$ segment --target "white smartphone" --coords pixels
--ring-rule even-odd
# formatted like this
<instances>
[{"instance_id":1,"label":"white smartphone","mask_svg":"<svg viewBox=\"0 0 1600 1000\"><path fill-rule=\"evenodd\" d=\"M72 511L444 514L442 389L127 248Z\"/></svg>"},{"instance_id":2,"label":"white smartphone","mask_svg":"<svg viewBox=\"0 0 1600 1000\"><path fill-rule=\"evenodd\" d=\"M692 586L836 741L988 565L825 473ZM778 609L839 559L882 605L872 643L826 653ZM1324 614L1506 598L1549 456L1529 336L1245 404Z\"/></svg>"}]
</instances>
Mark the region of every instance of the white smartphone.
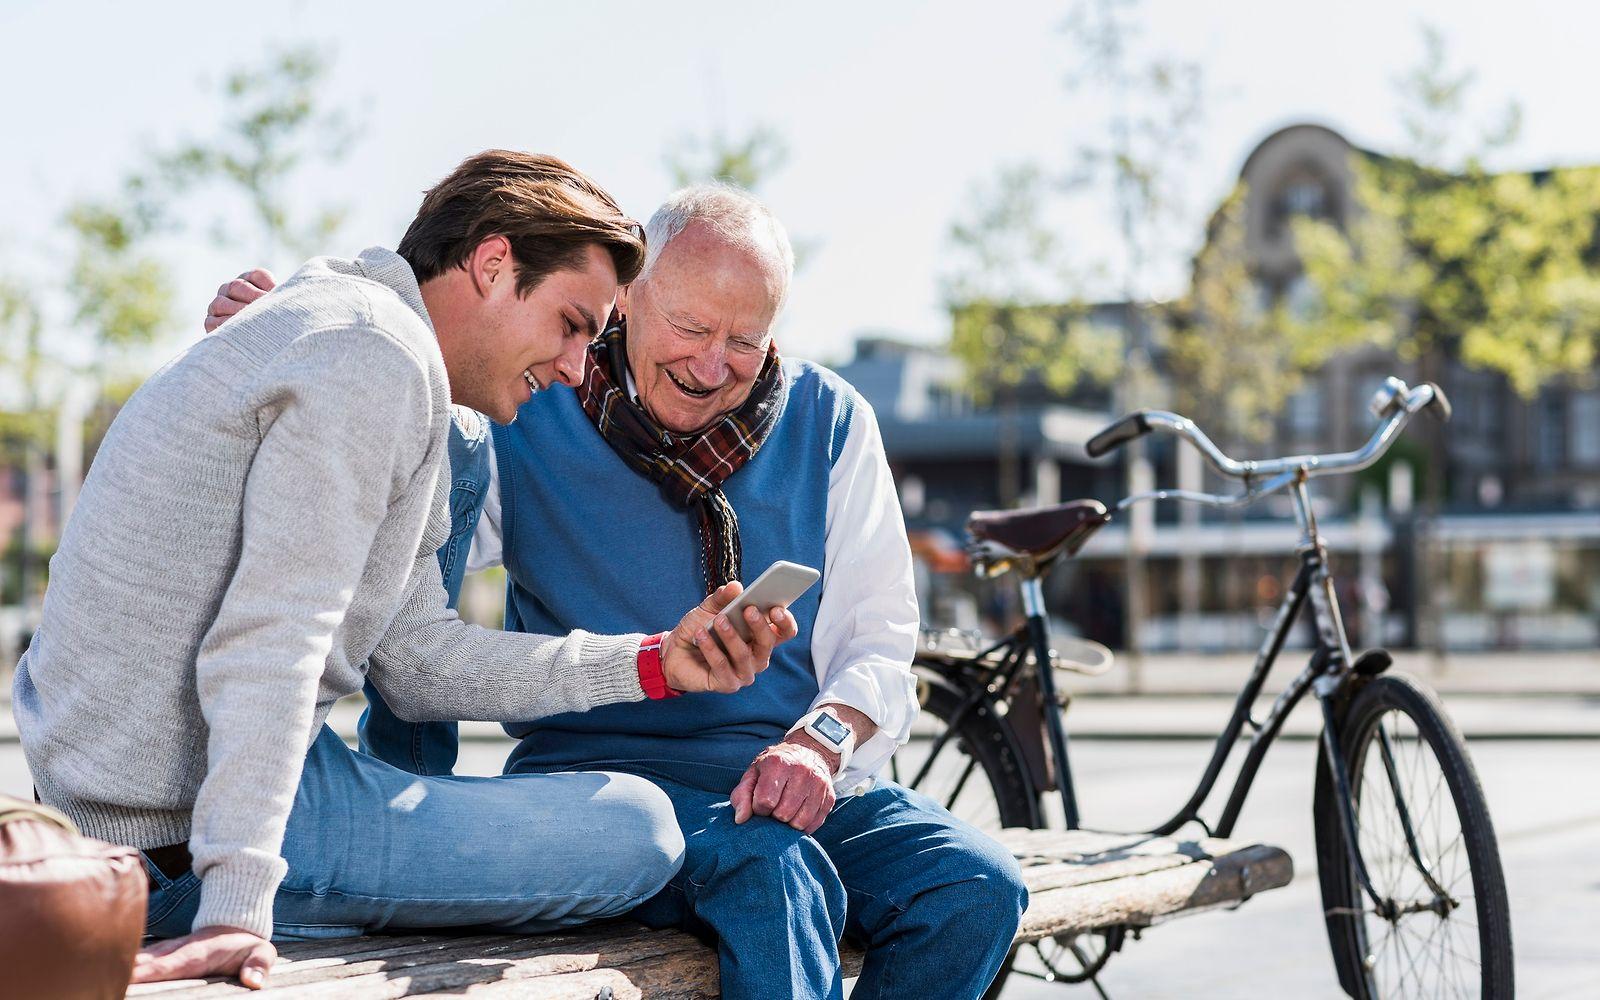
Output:
<instances>
[{"instance_id":1,"label":"white smartphone","mask_svg":"<svg viewBox=\"0 0 1600 1000\"><path fill-rule=\"evenodd\" d=\"M744 608L753 607L765 614L775 607L787 607L810 588L821 577L818 570L791 562L779 560L770 566L720 614L729 620L739 635L748 643L753 639L750 628L744 617Z\"/></svg>"}]
</instances>

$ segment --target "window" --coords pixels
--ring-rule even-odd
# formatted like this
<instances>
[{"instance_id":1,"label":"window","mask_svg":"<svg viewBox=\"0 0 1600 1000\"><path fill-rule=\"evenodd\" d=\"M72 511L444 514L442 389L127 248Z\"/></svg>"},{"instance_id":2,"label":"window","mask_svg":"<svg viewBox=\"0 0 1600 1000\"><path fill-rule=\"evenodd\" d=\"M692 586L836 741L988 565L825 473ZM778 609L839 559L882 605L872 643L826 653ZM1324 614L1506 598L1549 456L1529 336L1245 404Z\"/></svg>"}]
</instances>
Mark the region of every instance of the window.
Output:
<instances>
[{"instance_id":1,"label":"window","mask_svg":"<svg viewBox=\"0 0 1600 1000\"><path fill-rule=\"evenodd\" d=\"M1568 420L1570 459L1575 466L1600 466L1600 389L1587 392L1573 394L1569 401Z\"/></svg>"},{"instance_id":2,"label":"window","mask_svg":"<svg viewBox=\"0 0 1600 1000\"><path fill-rule=\"evenodd\" d=\"M1325 188L1318 182L1311 180L1301 180L1287 186L1282 196L1284 213L1290 217L1300 215L1316 218L1321 218L1327 216L1327 198Z\"/></svg>"},{"instance_id":3,"label":"window","mask_svg":"<svg viewBox=\"0 0 1600 1000\"><path fill-rule=\"evenodd\" d=\"M1350 416L1351 426L1358 436L1364 437L1371 432L1377 422L1368 407L1380 389L1384 388L1389 372L1384 372L1372 372L1353 377L1351 382L1352 394L1350 401Z\"/></svg>"},{"instance_id":4,"label":"window","mask_svg":"<svg viewBox=\"0 0 1600 1000\"><path fill-rule=\"evenodd\" d=\"M1335 217L1328 184L1320 171L1308 165L1301 165L1289 173L1270 204L1268 221L1271 234L1277 238L1287 235L1291 219L1299 216L1315 219L1327 219Z\"/></svg>"},{"instance_id":5,"label":"window","mask_svg":"<svg viewBox=\"0 0 1600 1000\"><path fill-rule=\"evenodd\" d=\"M1536 466L1543 469L1551 469L1561 466L1566 458L1566 431L1563 401L1559 396L1548 394L1540 398L1533 409L1534 461Z\"/></svg>"},{"instance_id":6,"label":"window","mask_svg":"<svg viewBox=\"0 0 1600 1000\"><path fill-rule=\"evenodd\" d=\"M1310 383L1290 397L1287 403L1287 416L1288 426L1291 436L1298 440L1308 439L1317 435L1324 422L1323 392L1320 384Z\"/></svg>"}]
</instances>

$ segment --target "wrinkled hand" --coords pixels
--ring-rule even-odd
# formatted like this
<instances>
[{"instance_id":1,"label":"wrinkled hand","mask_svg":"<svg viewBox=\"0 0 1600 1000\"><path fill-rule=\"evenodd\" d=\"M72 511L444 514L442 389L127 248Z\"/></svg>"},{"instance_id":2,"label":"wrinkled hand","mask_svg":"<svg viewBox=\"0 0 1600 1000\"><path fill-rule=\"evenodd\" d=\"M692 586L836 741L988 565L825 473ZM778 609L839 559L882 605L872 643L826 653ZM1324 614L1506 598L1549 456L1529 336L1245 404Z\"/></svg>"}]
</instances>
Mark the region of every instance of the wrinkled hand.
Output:
<instances>
[{"instance_id":1,"label":"wrinkled hand","mask_svg":"<svg viewBox=\"0 0 1600 1000\"><path fill-rule=\"evenodd\" d=\"M798 625L787 609L774 608L768 616L753 608L746 608L744 616L753 638L746 643L720 612L743 591L741 583L733 582L720 588L689 612L663 641L661 649L663 673L667 684L678 691L732 693L752 683L756 675L767 668L773 647L798 635Z\"/></svg>"},{"instance_id":2,"label":"wrinkled hand","mask_svg":"<svg viewBox=\"0 0 1600 1000\"><path fill-rule=\"evenodd\" d=\"M832 768L837 762L836 756L821 749L806 735L798 732L785 741L770 746L757 755L730 796L735 822L741 825L755 815L769 816L807 834L814 833L828 817L836 801L832 780Z\"/></svg>"},{"instance_id":3,"label":"wrinkled hand","mask_svg":"<svg viewBox=\"0 0 1600 1000\"><path fill-rule=\"evenodd\" d=\"M251 989L261 989L277 956L274 944L250 932L227 926L212 926L184 937L156 942L136 954L131 982L136 983L201 978L214 975L237 976L243 985Z\"/></svg>"},{"instance_id":4,"label":"wrinkled hand","mask_svg":"<svg viewBox=\"0 0 1600 1000\"><path fill-rule=\"evenodd\" d=\"M243 273L219 287L218 294L209 304L203 327L207 333L212 332L230 317L236 314L249 304L269 292L277 285L273 275L264 269L257 268Z\"/></svg>"}]
</instances>

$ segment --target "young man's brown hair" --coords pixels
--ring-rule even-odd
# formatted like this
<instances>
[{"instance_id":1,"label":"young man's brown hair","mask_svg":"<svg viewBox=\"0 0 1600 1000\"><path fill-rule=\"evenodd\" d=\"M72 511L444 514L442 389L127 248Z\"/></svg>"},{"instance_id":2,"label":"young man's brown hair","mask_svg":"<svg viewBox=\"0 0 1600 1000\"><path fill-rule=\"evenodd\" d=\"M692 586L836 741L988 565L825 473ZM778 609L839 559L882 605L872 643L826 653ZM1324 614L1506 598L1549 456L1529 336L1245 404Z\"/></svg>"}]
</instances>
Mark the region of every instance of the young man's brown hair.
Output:
<instances>
[{"instance_id":1,"label":"young man's brown hair","mask_svg":"<svg viewBox=\"0 0 1600 1000\"><path fill-rule=\"evenodd\" d=\"M566 162L548 155L491 149L471 157L425 194L423 203L396 251L411 267L419 284L466 264L471 254L485 238L499 234L508 240L517 266L517 294L526 296L548 273L582 266L585 246L598 243L610 254L620 285L633 281L643 262L646 250L641 226L623 214L615 200L602 188Z\"/></svg>"}]
</instances>

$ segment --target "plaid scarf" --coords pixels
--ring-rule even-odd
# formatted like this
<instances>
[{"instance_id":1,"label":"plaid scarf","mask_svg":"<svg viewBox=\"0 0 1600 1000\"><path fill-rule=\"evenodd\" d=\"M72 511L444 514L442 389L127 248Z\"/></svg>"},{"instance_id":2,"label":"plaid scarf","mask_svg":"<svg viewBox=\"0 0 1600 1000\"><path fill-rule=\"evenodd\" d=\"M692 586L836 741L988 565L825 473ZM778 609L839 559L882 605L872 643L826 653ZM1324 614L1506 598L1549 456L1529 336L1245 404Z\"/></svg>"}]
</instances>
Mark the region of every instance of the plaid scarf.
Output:
<instances>
[{"instance_id":1,"label":"plaid scarf","mask_svg":"<svg viewBox=\"0 0 1600 1000\"><path fill-rule=\"evenodd\" d=\"M577 396L603 438L630 468L655 482L668 500L695 513L702 545L704 578L708 595L727 582L742 579L742 553L737 517L720 485L754 456L771 432L783 407L785 381L775 343L771 347L748 398L736 409L725 413L699 432L679 436L664 430L627 392L626 321L614 316L611 324L588 348L586 374Z\"/></svg>"}]
</instances>

